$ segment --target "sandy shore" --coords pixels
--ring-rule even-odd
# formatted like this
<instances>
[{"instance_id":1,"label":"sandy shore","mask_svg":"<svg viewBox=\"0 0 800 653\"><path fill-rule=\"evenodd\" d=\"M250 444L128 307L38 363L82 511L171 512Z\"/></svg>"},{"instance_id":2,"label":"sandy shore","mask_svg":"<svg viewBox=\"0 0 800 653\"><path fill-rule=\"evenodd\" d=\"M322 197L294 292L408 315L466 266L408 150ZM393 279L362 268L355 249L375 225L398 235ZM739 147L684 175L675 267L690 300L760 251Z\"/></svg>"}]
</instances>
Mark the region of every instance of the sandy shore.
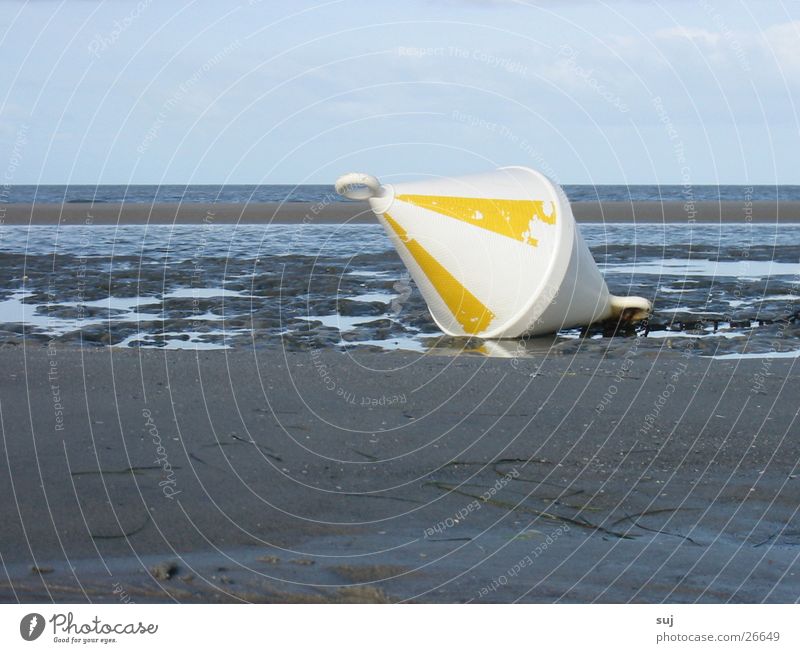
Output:
<instances>
[{"instance_id":1,"label":"sandy shore","mask_svg":"<svg viewBox=\"0 0 800 653\"><path fill-rule=\"evenodd\" d=\"M362 353L254 351L205 352L63 347L58 345L0 348L0 416L6 472L0 475L1 600L7 601L534 601L794 602L800 598L798 495L800 442L796 417L798 366L792 359L717 361L676 353L618 352L611 360L596 356L512 359Z\"/></svg>"},{"instance_id":2,"label":"sandy shore","mask_svg":"<svg viewBox=\"0 0 800 653\"><path fill-rule=\"evenodd\" d=\"M307 203L193 204L86 204L78 203L62 204L14 204L0 205L0 224L151 224L238 223L353 223L372 222L374 217L365 203L346 203L338 202L325 205ZM747 206L742 202L724 201L720 202L697 202L690 207L681 202L581 202L572 204L573 213L579 222L650 222L685 223L691 219L695 222L768 223L787 223L800 222L800 201L775 202L757 201Z\"/></svg>"}]
</instances>

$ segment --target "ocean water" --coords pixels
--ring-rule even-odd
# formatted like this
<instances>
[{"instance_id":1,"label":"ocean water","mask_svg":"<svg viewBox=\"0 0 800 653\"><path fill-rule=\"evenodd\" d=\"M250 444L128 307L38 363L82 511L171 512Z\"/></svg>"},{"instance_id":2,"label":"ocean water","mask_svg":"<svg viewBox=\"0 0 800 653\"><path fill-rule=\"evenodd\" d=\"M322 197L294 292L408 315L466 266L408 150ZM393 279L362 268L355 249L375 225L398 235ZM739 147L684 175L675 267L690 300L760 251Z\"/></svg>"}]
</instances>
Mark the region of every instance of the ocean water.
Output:
<instances>
[{"instance_id":1,"label":"ocean water","mask_svg":"<svg viewBox=\"0 0 800 653\"><path fill-rule=\"evenodd\" d=\"M376 225L250 225L0 226L0 344L60 342L95 346L189 348L271 347L292 349L387 350L502 356L588 353L610 355L635 345L640 351L689 346L696 356L800 356L800 225L740 225L587 224L579 226L613 294L646 296L656 307L650 323L618 333L603 324L518 343L444 337L432 321L422 299L380 226Z\"/></svg>"},{"instance_id":2,"label":"ocean water","mask_svg":"<svg viewBox=\"0 0 800 653\"><path fill-rule=\"evenodd\" d=\"M346 201L335 193L332 185L103 185L99 186L83 185L16 185L9 187L2 201L10 203L70 203L83 202L106 203L129 202L133 203L176 202L200 203L297 202ZM683 201L690 199L697 201L742 200L748 197L753 200L777 201L782 200L800 200L800 186L786 185L779 186L705 185L687 187L676 185L565 185L564 189L572 202L604 200L611 201Z\"/></svg>"}]
</instances>

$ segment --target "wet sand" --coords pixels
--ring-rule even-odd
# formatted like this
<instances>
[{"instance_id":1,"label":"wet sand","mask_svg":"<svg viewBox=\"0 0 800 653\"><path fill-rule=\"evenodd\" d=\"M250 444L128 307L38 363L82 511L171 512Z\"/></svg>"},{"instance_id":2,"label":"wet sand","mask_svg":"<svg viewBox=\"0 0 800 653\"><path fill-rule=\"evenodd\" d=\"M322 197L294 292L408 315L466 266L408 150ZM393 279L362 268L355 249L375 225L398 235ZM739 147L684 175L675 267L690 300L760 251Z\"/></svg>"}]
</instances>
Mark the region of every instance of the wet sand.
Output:
<instances>
[{"instance_id":1,"label":"wet sand","mask_svg":"<svg viewBox=\"0 0 800 653\"><path fill-rule=\"evenodd\" d=\"M187 203L181 204L86 204L82 203L54 204L12 204L0 205L0 224L194 224L201 223L216 224L233 223L256 224L275 222L291 224L360 223L370 223L375 220L366 203L333 202L329 203L284 203L216 204ZM740 202L730 201L714 202L702 201L688 205L682 202L651 202L572 202L573 213L579 222L650 222L684 223L688 222L775 223L789 223L800 222L800 201L773 202L769 201Z\"/></svg>"},{"instance_id":2,"label":"wet sand","mask_svg":"<svg viewBox=\"0 0 800 653\"><path fill-rule=\"evenodd\" d=\"M792 359L714 361L668 349L658 352L617 349L610 359L598 353L518 359L361 352L246 350L203 352L74 347L57 344L0 347L0 421L5 471L0 476L1 600L6 601L185 601L658 602L794 602L800 600L799 431L797 416L798 364Z\"/></svg>"}]
</instances>

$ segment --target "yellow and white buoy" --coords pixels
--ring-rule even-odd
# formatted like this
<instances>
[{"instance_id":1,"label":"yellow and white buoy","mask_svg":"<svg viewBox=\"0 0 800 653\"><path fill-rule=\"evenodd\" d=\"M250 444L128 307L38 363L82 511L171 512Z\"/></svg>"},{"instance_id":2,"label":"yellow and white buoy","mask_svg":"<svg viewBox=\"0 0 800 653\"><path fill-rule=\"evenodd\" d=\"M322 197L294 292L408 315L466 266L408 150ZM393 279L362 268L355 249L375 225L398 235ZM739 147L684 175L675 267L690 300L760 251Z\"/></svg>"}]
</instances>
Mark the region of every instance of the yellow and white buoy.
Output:
<instances>
[{"instance_id":1,"label":"yellow and white buoy","mask_svg":"<svg viewBox=\"0 0 800 653\"><path fill-rule=\"evenodd\" d=\"M336 181L336 192L351 199L368 201L421 292L437 325L448 335L488 338L511 338L555 332L566 327L581 326L611 318L638 320L648 317L652 307L645 298L612 296L575 223L568 200L561 187L533 169L514 166L474 175L382 186L374 176L360 173L345 174Z\"/></svg>"}]
</instances>

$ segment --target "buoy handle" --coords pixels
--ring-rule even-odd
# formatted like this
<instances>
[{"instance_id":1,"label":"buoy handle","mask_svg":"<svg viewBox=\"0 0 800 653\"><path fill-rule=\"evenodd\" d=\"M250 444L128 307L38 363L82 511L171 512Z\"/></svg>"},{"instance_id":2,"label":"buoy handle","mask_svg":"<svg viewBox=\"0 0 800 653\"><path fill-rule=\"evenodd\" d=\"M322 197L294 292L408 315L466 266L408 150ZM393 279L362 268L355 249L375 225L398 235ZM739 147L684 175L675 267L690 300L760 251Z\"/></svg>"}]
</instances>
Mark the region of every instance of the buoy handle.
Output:
<instances>
[{"instance_id":1,"label":"buoy handle","mask_svg":"<svg viewBox=\"0 0 800 653\"><path fill-rule=\"evenodd\" d=\"M356 200L363 200L383 196L383 188L377 178L371 175L364 173L348 173L338 178L335 183L335 189L337 193L349 199Z\"/></svg>"}]
</instances>

